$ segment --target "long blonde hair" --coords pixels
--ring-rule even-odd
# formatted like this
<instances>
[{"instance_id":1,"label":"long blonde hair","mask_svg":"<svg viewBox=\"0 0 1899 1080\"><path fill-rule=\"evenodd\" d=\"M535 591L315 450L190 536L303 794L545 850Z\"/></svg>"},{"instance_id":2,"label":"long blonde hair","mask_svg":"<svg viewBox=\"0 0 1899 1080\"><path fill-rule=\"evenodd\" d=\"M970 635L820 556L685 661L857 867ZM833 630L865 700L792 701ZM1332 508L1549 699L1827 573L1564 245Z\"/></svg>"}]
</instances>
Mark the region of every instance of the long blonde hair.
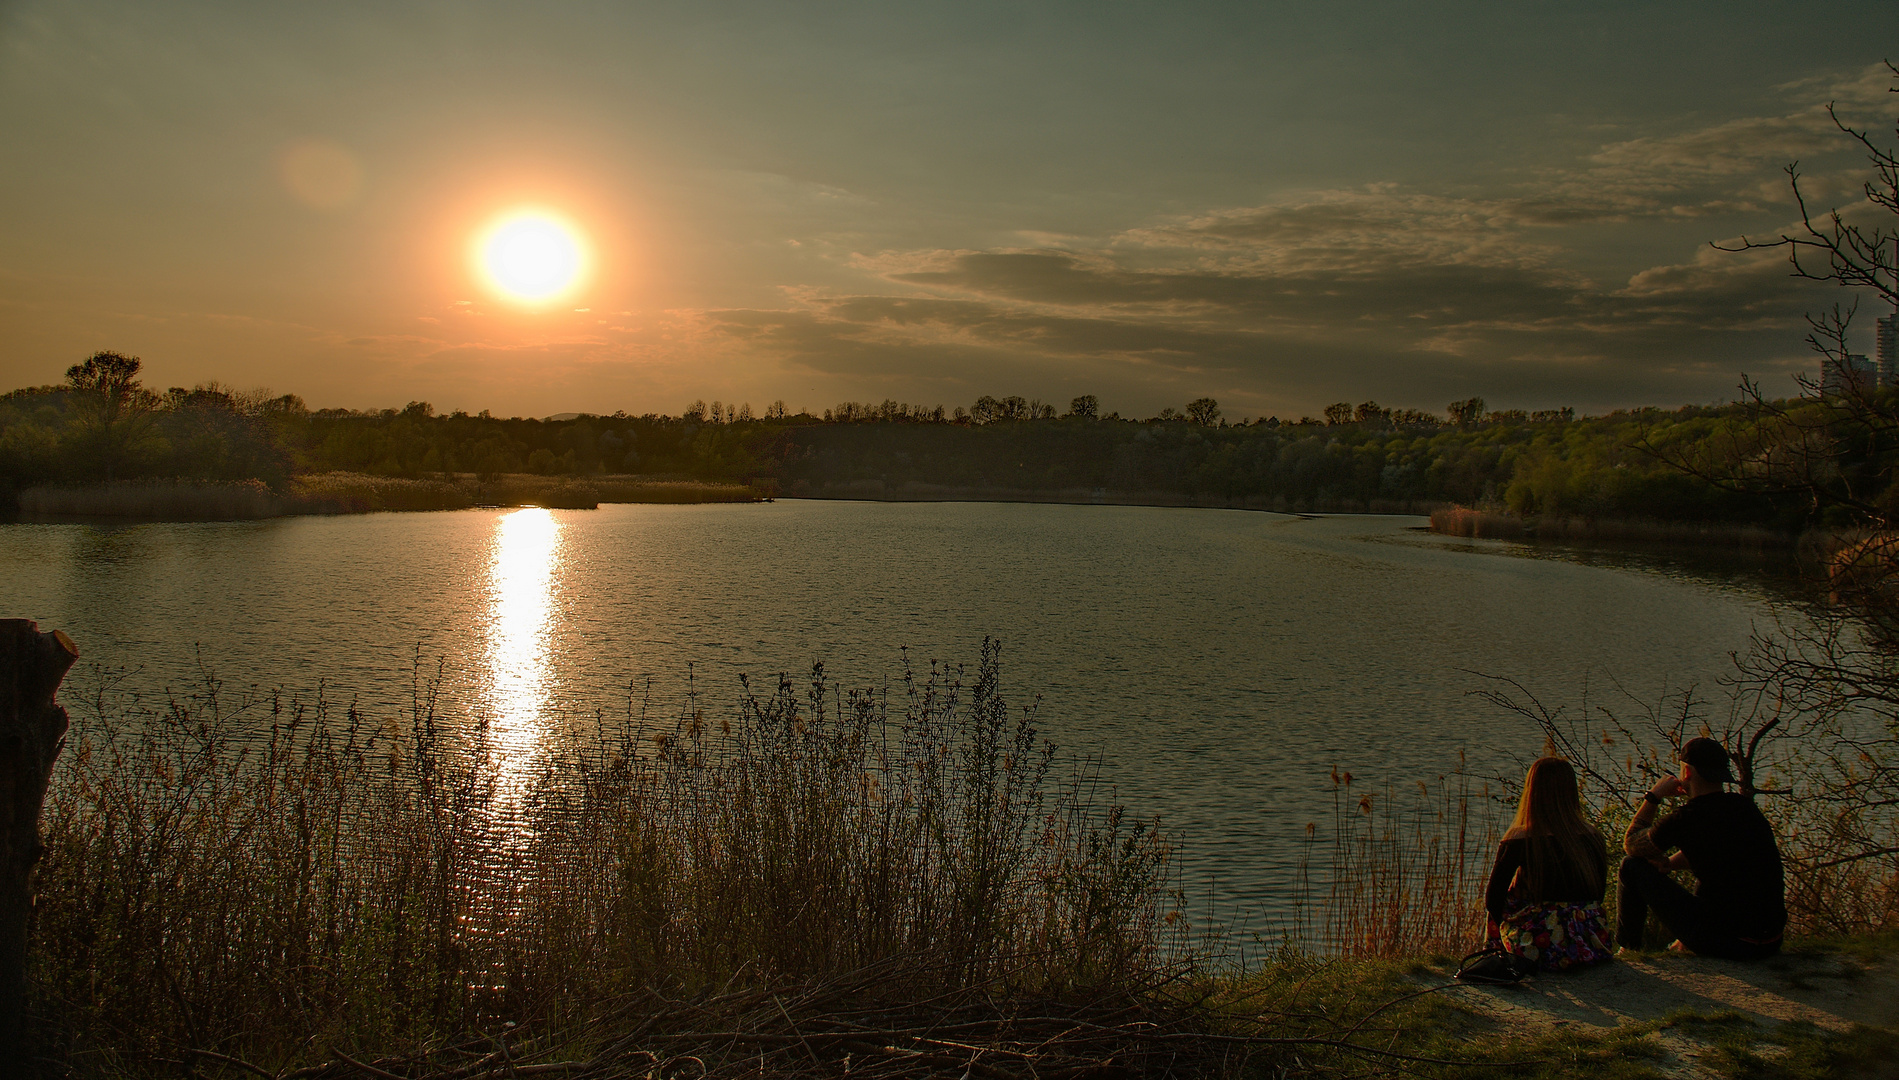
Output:
<instances>
[{"instance_id":1,"label":"long blonde hair","mask_svg":"<svg viewBox=\"0 0 1899 1080\"><path fill-rule=\"evenodd\" d=\"M1560 865L1574 867L1593 894L1604 886L1608 862L1604 838L1584 813L1575 769L1564 757L1544 756L1532 763L1526 775L1519 804L1507 838L1522 838L1527 842L1522 881L1531 895L1541 896L1547 869Z\"/></svg>"}]
</instances>

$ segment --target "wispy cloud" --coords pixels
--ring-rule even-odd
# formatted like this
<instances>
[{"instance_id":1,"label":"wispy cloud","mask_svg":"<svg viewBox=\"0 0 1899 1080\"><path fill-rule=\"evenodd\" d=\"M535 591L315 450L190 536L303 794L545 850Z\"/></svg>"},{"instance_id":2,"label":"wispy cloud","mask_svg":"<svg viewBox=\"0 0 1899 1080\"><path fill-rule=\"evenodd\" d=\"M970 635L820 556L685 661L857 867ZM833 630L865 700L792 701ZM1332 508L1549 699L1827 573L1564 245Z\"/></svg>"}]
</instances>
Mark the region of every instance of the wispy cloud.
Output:
<instances>
[{"instance_id":1,"label":"wispy cloud","mask_svg":"<svg viewBox=\"0 0 1899 1080\"><path fill-rule=\"evenodd\" d=\"M1505 390L1569 398L1586 407L1643 400L1704 400L1724 394L1743 369L1758 375L1801 365L1800 315L1820 299L1815 286L1793 280L1777 252L1730 253L1702 246L1618 280L1597 280L1575 268L1601 226L1647 220L1756 218L1776 232L1790 208L1783 166L1799 158L1850 173L1851 165L1827 157L1849 149L1812 87L1801 87L1802 103L1776 115L1726 120L1682 132L1625 139L1602 146L1567 169L1541 171L1480 197L1411 190L1392 184L1313 192L1257 206L1226 208L1141 225L1102 238L1048 237L1032 248L892 251L856 257L856 266L891 286L896 295L800 295L791 311L732 310L703 313L706 330L803 370L862 376L931 370L944 382L973 381L978 372L1009 370L1030 379L1087 372L1188 391L1217 388L1263 404L1288 399L1296 388L1332 399L1378 391L1380 382L1434 395ZM1885 108L1889 75L1882 66L1824 90L1846 110Z\"/></svg>"}]
</instances>

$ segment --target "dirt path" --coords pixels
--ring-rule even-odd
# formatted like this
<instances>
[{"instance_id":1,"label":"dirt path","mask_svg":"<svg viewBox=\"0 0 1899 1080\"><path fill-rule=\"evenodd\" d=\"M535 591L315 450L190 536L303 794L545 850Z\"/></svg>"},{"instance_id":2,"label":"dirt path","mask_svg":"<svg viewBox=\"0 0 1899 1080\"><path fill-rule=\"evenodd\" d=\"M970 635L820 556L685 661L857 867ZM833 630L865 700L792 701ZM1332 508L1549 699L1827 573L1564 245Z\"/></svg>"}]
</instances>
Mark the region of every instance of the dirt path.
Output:
<instances>
[{"instance_id":1,"label":"dirt path","mask_svg":"<svg viewBox=\"0 0 1899 1080\"><path fill-rule=\"evenodd\" d=\"M1845 1031L1858 1024L1899 1030L1899 956L1868 962L1830 953L1796 953L1748 963L1672 954L1646 954L1575 973L1542 975L1513 987L1471 987L1448 991L1458 1004L1509 1027L1529 1031L1611 1029L1622 1025L1660 1019L1686 1009L1700 1014L1739 1013L1764 1025L1803 1020L1826 1030ZM1687 1078L1711 1075L1695 1064L1696 1043L1678 1032L1667 1030L1658 1035L1669 1054L1670 1074Z\"/></svg>"}]
</instances>

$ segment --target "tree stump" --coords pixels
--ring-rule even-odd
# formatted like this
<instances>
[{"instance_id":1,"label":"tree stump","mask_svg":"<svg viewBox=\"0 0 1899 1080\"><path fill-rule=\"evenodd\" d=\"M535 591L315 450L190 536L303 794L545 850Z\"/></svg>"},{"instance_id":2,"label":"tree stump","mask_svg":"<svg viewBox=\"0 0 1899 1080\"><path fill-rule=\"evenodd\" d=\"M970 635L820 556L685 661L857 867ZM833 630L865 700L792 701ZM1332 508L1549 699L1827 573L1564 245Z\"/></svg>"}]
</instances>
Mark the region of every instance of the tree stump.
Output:
<instances>
[{"instance_id":1,"label":"tree stump","mask_svg":"<svg viewBox=\"0 0 1899 1080\"><path fill-rule=\"evenodd\" d=\"M25 1018L28 935L33 903L31 874L42 853L39 818L54 763L63 746L69 718L55 700L57 688L79 654L72 641L62 632L39 633L33 620L0 618L0 1076L28 1075Z\"/></svg>"}]
</instances>

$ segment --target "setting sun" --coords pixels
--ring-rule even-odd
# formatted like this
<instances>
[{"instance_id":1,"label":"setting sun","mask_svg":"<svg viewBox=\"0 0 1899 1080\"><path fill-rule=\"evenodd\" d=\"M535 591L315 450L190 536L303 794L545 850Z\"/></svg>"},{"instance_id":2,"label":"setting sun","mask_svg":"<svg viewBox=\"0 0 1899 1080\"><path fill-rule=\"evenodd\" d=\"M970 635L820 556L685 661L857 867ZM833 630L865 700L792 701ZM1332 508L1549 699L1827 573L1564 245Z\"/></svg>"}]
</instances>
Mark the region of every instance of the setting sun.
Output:
<instances>
[{"instance_id":1,"label":"setting sun","mask_svg":"<svg viewBox=\"0 0 1899 1080\"><path fill-rule=\"evenodd\" d=\"M533 302L553 299L570 291L579 281L586 267L582 240L571 226L546 212L530 211L511 215L491 227L478 244L478 263L494 287L513 299Z\"/></svg>"}]
</instances>

